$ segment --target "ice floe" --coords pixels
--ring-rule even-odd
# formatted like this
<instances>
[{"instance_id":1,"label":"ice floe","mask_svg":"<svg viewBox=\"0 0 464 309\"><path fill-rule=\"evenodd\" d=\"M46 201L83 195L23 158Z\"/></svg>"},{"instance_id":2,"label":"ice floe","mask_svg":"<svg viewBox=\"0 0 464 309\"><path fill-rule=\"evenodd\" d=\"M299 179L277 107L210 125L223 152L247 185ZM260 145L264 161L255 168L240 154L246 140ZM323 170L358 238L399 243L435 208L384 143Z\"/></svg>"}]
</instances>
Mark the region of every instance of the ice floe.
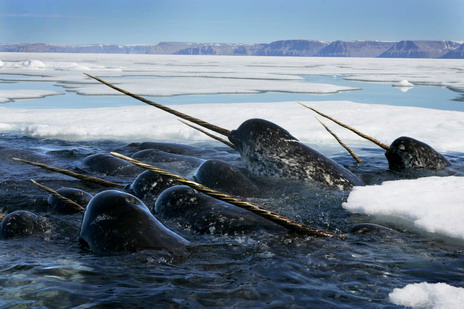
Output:
<instances>
[{"instance_id":1,"label":"ice floe","mask_svg":"<svg viewBox=\"0 0 464 309\"><path fill-rule=\"evenodd\" d=\"M24 62L23 61L23 66L32 69L41 69L45 68L45 64L41 61L37 60L28 60Z\"/></svg>"},{"instance_id":2,"label":"ice floe","mask_svg":"<svg viewBox=\"0 0 464 309\"><path fill-rule=\"evenodd\" d=\"M119 77L126 76L155 76L163 78L180 77L201 77L217 79L225 78L224 84L230 83L227 78L241 79L276 80L301 80L303 75L314 75L343 76L348 79L376 82L396 83L402 80L406 80L415 85L433 85L442 86L457 90L464 91L464 82L460 59L395 59L373 58L355 58L263 57L215 56L145 55L103 54L78 54L14 53L1 53L0 59L4 64L1 68L0 74L26 74L34 78L34 74L41 74L51 78L55 78L66 72L72 75L66 74L67 79L62 82L79 84L86 80L80 71L89 71L98 75ZM298 91L302 88L293 85L286 91ZM214 81L211 86L210 94L217 86L219 81ZM276 91L282 91L281 85L275 82ZM223 85L215 90L219 93L224 92ZM179 88L185 87L188 83L182 83ZM80 88L82 94L87 90ZM266 90L272 85L267 83ZM102 88L102 94L108 93ZM323 86L322 93L326 91ZM313 92L314 88L308 91Z\"/></svg>"},{"instance_id":3,"label":"ice floe","mask_svg":"<svg viewBox=\"0 0 464 309\"><path fill-rule=\"evenodd\" d=\"M447 177L427 177L409 180L403 180L387 181L380 185L356 187L350 192L347 202L343 203L343 207L351 212L372 215L394 224L408 225L416 229L455 239L460 241L464 240L464 227L462 223L464 218L464 198L462 191L464 184L464 177L451 176Z\"/></svg>"},{"instance_id":4,"label":"ice floe","mask_svg":"<svg viewBox=\"0 0 464 309\"><path fill-rule=\"evenodd\" d=\"M402 80L398 82L393 84L393 86L398 87L412 87L415 85L411 83L407 80Z\"/></svg>"},{"instance_id":5,"label":"ice floe","mask_svg":"<svg viewBox=\"0 0 464 309\"><path fill-rule=\"evenodd\" d=\"M408 308L433 309L453 309L462 308L464 301L464 288L451 286L445 283L435 283L433 284L425 282L419 283L409 284L402 288L396 288L389 294L389 298L392 303L399 306L404 306Z\"/></svg>"},{"instance_id":6,"label":"ice floe","mask_svg":"<svg viewBox=\"0 0 464 309\"><path fill-rule=\"evenodd\" d=\"M396 83L392 83L394 84L392 86L398 89L403 92L407 92L408 91L415 86L407 80L402 80Z\"/></svg>"},{"instance_id":7,"label":"ice floe","mask_svg":"<svg viewBox=\"0 0 464 309\"><path fill-rule=\"evenodd\" d=\"M134 139L185 141L211 141L210 138L182 124L175 117L153 107L140 105L109 108L50 109L39 109L35 110L0 107L0 124L8 124L12 131L26 132L34 136L84 140L110 138L123 140ZM345 101L304 102L388 144L398 137L405 135L424 141L439 151L459 151L464 149L464 112L443 111L421 108L363 104ZM229 129L235 129L244 121L251 118L263 118L277 123L303 142L312 145L338 145L334 138L326 132L314 117L314 113L294 102L264 102L266 103L188 104L171 106L180 111ZM327 121L328 126L346 143L351 146L372 146L372 144L354 134Z\"/></svg>"},{"instance_id":8,"label":"ice floe","mask_svg":"<svg viewBox=\"0 0 464 309\"><path fill-rule=\"evenodd\" d=\"M36 99L41 98L48 96L57 95L63 94L64 93L54 91L42 90L27 89L19 90L21 89L13 90L4 90L0 89L0 103L8 102L12 100L32 99Z\"/></svg>"},{"instance_id":9,"label":"ice floe","mask_svg":"<svg viewBox=\"0 0 464 309\"><path fill-rule=\"evenodd\" d=\"M222 78L218 79L197 77L187 77L179 78L173 77L173 78L150 80L152 79L126 79L111 81L122 88L140 95L151 96L168 96L179 95L202 94L250 94L264 92L310 93L317 94L321 94L334 93L342 91L354 90L357 88L342 86L338 86L329 84L309 83L298 81L292 81L248 79L242 78L238 79ZM121 94L112 89L97 83L93 85L83 84L70 88L80 94L89 95L108 95Z\"/></svg>"}]
</instances>

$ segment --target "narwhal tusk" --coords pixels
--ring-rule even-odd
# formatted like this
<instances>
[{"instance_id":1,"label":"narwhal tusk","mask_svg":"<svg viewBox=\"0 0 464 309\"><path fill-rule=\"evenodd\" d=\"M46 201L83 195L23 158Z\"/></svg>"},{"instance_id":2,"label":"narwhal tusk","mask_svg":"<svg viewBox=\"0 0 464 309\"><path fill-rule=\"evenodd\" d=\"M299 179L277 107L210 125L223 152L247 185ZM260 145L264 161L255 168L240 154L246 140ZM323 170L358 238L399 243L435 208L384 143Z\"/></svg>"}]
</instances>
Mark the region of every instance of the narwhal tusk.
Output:
<instances>
[{"instance_id":1,"label":"narwhal tusk","mask_svg":"<svg viewBox=\"0 0 464 309\"><path fill-rule=\"evenodd\" d=\"M348 146L332 131L320 120L316 117L315 117L324 128L336 139L338 143L348 151L350 155L354 158L357 163L361 163L362 161L352 150L349 146Z\"/></svg>"},{"instance_id":2,"label":"narwhal tusk","mask_svg":"<svg viewBox=\"0 0 464 309\"><path fill-rule=\"evenodd\" d=\"M320 112L315 109L300 102L297 102L301 105L309 109L326 118L347 129L360 136L361 137L370 141L382 148L386 150L387 150L391 147L387 145L382 143L376 139L369 136L357 130L352 127L345 124L321 112Z\"/></svg>"},{"instance_id":3,"label":"narwhal tusk","mask_svg":"<svg viewBox=\"0 0 464 309\"><path fill-rule=\"evenodd\" d=\"M116 187L121 188L125 187L124 185L117 183L116 183L95 177L88 176L74 172L68 170L50 166L45 164L26 160L24 159L16 158L12 158L15 160L27 164L40 167L44 169L63 174L82 180L98 184L102 186L109 187Z\"/></svg>"},{"instance_id":4,"label":"narwhal tusk","mask_svg":"<svg viewBox=\"0 0 464 309\"><path fill-rule=\"evenodd\" d=\"M80 205L72 200L68 198L65 197L56 191L50 188L43 185L32 179L31 180L32 182L40 188L47 192L51 194L60 200L70 205L77 210L82 212L83 211L86 209Z\"/></svg>"},{"instance_id":5,"label":"narwhal tusk","mask_svg":"<svg viewBox=\"0 0 464 309\"><path fill-rule=\"evenodd\" d=\"M212 134L204 130L189 123L181 119L178 119L179 121L192 128L199 131L208 136L216 140L221 142L226 145L232 148L232 149L236 149L235 145L234 145L230 142L226 140Z\"/></svg>"},{"instance_id":6,"label":"narwhal tusk","mask_svg":"<svg viewBox=\"0 0 464 309\"><path fill-rule=\"evenodd\" d=\"M147 99L118 87L101 79L91 75L87 73L83 73L91 78L96 80L101 83L107 86L124 94L134 98L149 105L153 106L181 118L197 124L211 130L223 135L228 136L230 135L231 131L212 124L197 118L188 115L175 110L163 105Z\"/></svg>"},{"instance_id":7,"label":"narwhal tusk","mask_svg":"<svg viewBox=\"0 0 464 309\"><path fill-rule=\"evenodd\" d=\"M159 174L164 175L189 186L212 197L248 210L269 220L286 228L291 231L307 235L323 237L341 237L343 236L313 228L297 222L265 209L257 205L237 198L212 189L183 177L163 170L156 167L133 159L115 152L111 152L112 155L127 161L133 164Z\"/></svg>"}]
</instances>

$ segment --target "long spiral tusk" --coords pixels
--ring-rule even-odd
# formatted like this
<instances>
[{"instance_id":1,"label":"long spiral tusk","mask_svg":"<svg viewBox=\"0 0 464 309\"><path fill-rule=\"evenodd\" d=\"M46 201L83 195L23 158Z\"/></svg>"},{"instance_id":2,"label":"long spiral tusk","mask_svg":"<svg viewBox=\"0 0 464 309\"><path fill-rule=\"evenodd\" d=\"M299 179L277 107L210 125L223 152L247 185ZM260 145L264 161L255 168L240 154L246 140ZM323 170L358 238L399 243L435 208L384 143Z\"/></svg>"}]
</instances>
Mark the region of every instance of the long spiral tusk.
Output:
<instances>
[{"instance_id":1,"label":"long spiral tusk","mask_svg":"<svg viewBox=\"0 0 464 309\"><path fill-rule=\"evenodd\" d=\"M109 187L114 187L123 188L126 186L121 184L105 180L100 178L88 176L74 172L68 170L50 166L45 164L26 160L24 159L18 158L14 158L12 159L26 164L27 164L40 167L44 169L63 174L82 180L98 184L102 186Z\"/></svg>"},{"instance_id":2,"label":"long spiral tusk","mask_svg":"<svg viewBox=\"0 0 464 309\"><path fill-rule=\"evenodd\" d=\"M324 128L333 136L342 147L344 147L355 160L358 163L362 163L363 161L353 152L351 148L350 148L332 131L320 120L316 117L315 117Z\"/></svg>"},{"instance_id":3,"label":"long spiral tusk","mask_svg":"<svg viewBox=\"0 0 464 309\"><path fill-rule=\"evenodd\" d=\"M361 137L370 141L382 148L386 150L390 149L390 146L387 145L382 143L376 139L365 134L357 130L352 127L345 124L321 112L320 112L315 109L300 102L297 102L301 105L309 109L326 118L347 129L353 132Z\"/></svg>"},{"instance_id":4,"label":"long spiral tusk","mask_svg":"<svg viewBox=\"0 0 464 309\"><path fill-rule=\"evenodd\" d=\"M87 76L98 81L99 82L107 86L124 94L132 97L140 101L165 111L181 118L192 122L209 129L223 135L228 136L230 135L231 131L212 124L202 120L180 112L163 105L147 99L118 87L101 79L91 75L87 73L83 73Z\"/></svg>"},{"instance_id":5,"label":"long spiral tusk","mask_svg":"<svg viewBox=\"0 0 464 309\"><path fill-rule=\"evenodd\" d=\"M286 228L291 231L307 235L323 237L342 237L342 236L307 226L265 209L253 203L248 202L209 188L186 178L163 170L153 166L115 152L111 152L111 155L120 158L138 166L162 175L170 177L175 180L187 185L194 189L225 202L229 203L248 210L269 220Z\"/></svg>"}]
</instances>

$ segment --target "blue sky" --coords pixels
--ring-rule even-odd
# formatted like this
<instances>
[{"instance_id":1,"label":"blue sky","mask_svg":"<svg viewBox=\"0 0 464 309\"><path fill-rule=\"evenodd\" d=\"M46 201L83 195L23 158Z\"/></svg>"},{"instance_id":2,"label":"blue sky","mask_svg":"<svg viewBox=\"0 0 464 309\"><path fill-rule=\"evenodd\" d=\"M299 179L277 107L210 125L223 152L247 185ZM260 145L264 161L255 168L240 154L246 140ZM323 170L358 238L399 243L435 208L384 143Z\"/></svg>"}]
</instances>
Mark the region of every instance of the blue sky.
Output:
<instances>
[{"instance_id":1,"label":"blue sky","mask_svg":"<svg viewBox=\"0 0 464 309\"><path fill-rule=\"evenodd\" d=\"M264 43L284 39L301 39L331 41L338 40L373 40L396 41L409 39L418 40L464 40L464 0L256 0L73 0L0 0L0 43L31 43L36 42L70 44L155 44L162 41L246 43Z\"/></svg>"}]
</instances>

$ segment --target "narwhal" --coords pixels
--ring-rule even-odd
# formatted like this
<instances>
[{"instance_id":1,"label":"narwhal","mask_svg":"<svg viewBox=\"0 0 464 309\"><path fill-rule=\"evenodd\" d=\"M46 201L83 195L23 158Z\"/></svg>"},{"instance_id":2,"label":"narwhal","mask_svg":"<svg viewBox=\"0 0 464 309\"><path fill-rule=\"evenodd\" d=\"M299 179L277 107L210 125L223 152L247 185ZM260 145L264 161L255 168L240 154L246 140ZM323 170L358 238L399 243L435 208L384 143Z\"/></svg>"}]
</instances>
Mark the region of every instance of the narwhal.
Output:
<instances>
[{"instance_id":1,"label":"narwhal","mask_svg":"<svg viewBox=\"0 0 464 309\"><path fill-rule=\"evenodd\" d=\"M87 74L86 75L122 93L141 101L220 134L226 136L240 154L248 170L258 176L267 176L306 181L314 181L324 185L342 190L348 190L355 186L364 185L363 181L347 169L313 149L305 145L280 126L264 119L250 119L241 124L237 129L232 131L222 128L199 119L182 113L165 106L129 92L94 76Z\"/></svg>"},{"instance_id":2,"label":"narwhal","mask_svg":"<svg viewBox=\"0 0 464 309\"><path fill-rule=\"evenodd\" d=\"M404 136L395 139L390 146L382 143L376 139L369 136L313 108L304 104L300 103L301 105L334 122L339 125L372 142L378 146L386 150L385 155L389 164L389 169L399 171L406 169L417 168L424 168L434 170L444 169L452 164L441 154L427 144L413 138Z\"/></svg>"}]
</instances>

